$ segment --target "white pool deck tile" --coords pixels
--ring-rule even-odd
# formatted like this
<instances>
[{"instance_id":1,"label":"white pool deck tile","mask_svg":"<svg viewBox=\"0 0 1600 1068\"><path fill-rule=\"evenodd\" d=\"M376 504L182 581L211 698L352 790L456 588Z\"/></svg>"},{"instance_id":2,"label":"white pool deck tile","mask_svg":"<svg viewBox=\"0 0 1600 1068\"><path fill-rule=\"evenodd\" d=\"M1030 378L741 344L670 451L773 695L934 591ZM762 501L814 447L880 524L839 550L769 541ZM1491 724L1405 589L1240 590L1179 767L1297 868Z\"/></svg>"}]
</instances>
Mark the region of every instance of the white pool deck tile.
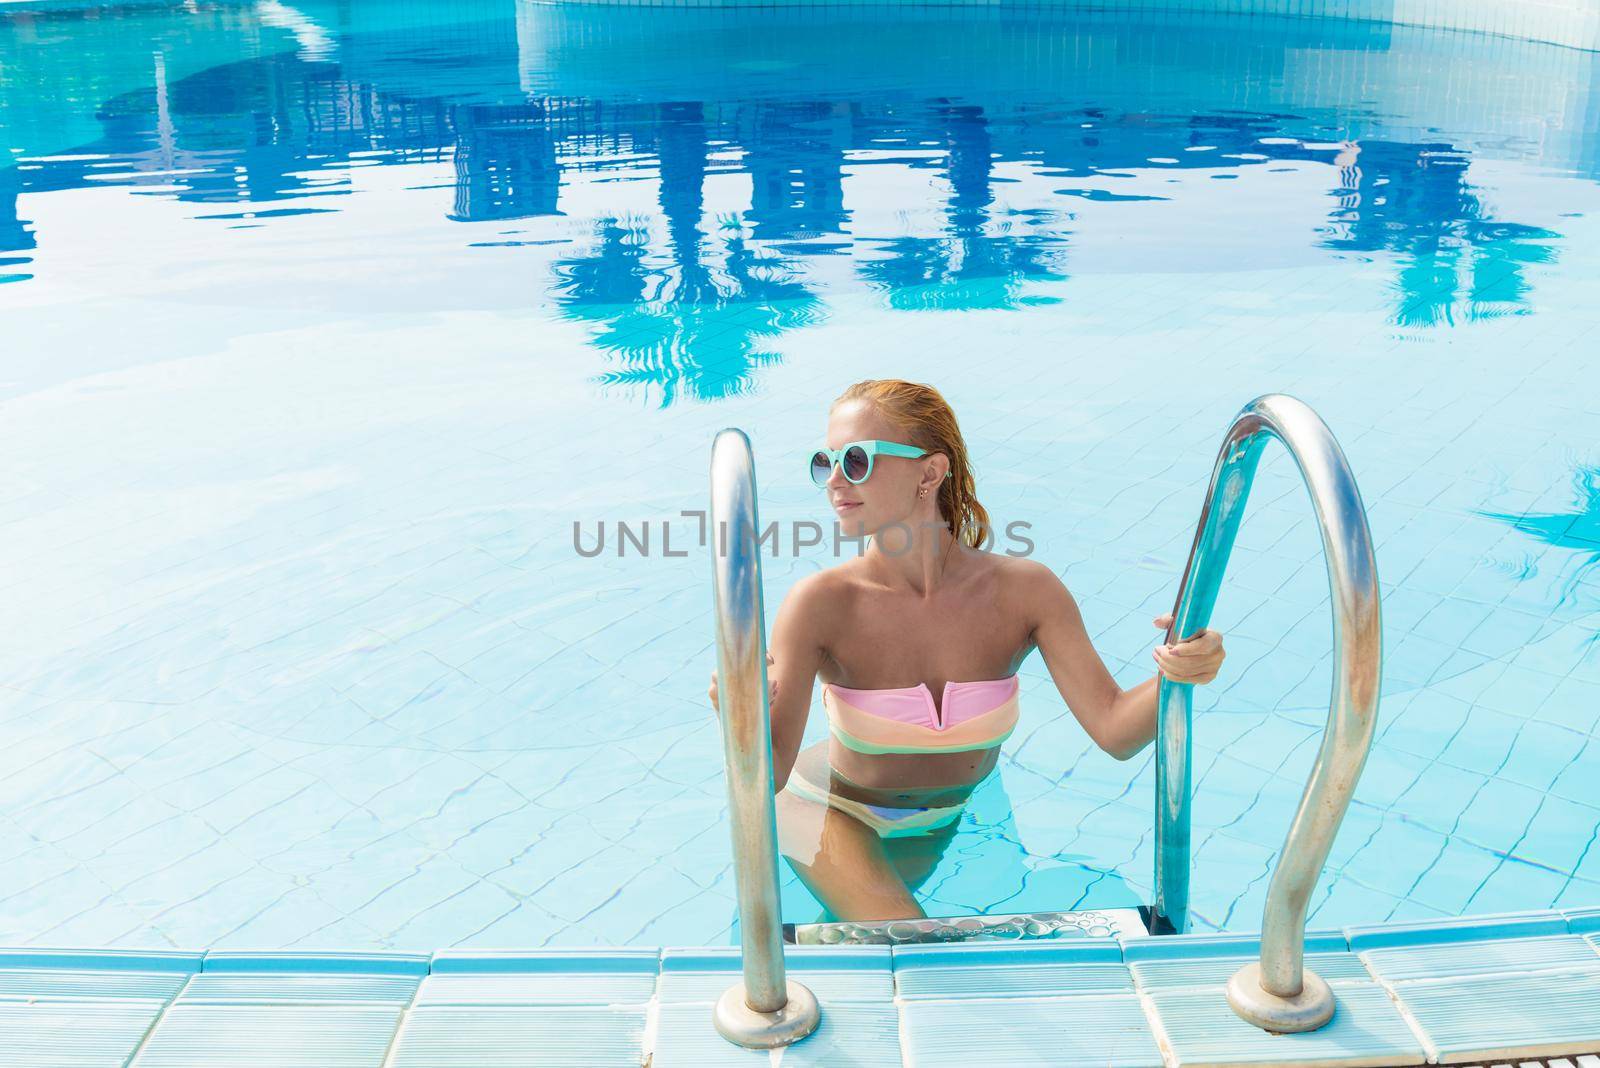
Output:
<instances>
[{"instance_id":1,"label":"white pool deck tile","mask_svg":"<svg viewBox=\"0 0 1600 1068\"><path fill-rule=\"evenodd\" d=\"M430 1005L413 1008L395 1036L393 1052L384 1068L551 1068L568 1065L590 1068L639 1068L648 1014L645 1006L573 1005L511 1006Z\"/></svg>"},{"instance_id":2,"label":"white pool deck tile","mask_svg":"<svg viewBox=\"0 0 1600 1068\"><path fill-rule=\"evenodd\" d=\"M189 1003L181 996L165 1010L130 1065L135 1068L280 1068L380 1068L403 1012L401 1006L364 1003Z\"/></svg>"},{"instance_id":3,"label":"white pool deck tile","mask_svg":"<svg viewBox=\"0 0 1600 1068\"><path fill-rule=\"evenodd\" d=\"M1169 960L1136 962L1130 966L1139 989L1146 991L1222 986L1242 967L1259 959L1258 955L1251 955L1207 958L1196 960ZM1304 966L1333 986L1354 982L1369 982L1372 977L1355 953L1311 952L1304 955Z\"/></svg>"},{"instance_id":4,"label":"white pool deck tile","mask_svg":"<svg viewBox=\"0 0 1600 1068\"><path fill-rule=\"evenodd\" d=\"M208 1005L296 1005L326 1003L332 1005L370 1005L401 1009L409 1004L429 966L428 958L421 955L388 955L368 953L314 954L283 952L218 952L206 955L201 970L191 977L179 996L178 1005L185 1009Z\"/></svg>"},{"instance_id":5,"label":"white pool deck tile","mask_svg":"<svg viewBox=\"0 0 1600 1068\"><path fill-rule=\"evenodd\" d=\"M1260 943L1257 936L1212 935L1194 937L1176 945L1171 939L1156 938L1125 946L1124 955L1139 989L1146 992L1161 990L1224 987L1233 974L1249 963L1259 959ZM1349 951L1344 933L1336 931L1308 932L1305 944L1304 966L1332 985L1372 981L1372 976L1357 954Z\"/></svg>"},{"instance_id":6,"label":"white pool deck tile","mask_svg":"<svg viewBox=\"0 0 1600 1068\"><path fill-rule=\"evenodd\" d=\"M781 1053L782 1065L935 1068L960 1065L1129 1066L1310 1065L1515 1064L1553 1058L1557 1068L1584 1068L1586 1055L1600 1051L1600 942L1590 909L1310 932L1305 960L1333 986L1339 1005L1328 1027L1306 1035L1271 1036L1239 1021L1226 1004L1225 983L1238 967L1260 954L1256 936L1214 935L1025 943L784 948L788 975L815 992L824 1012L817 1032ZM774 1063L771 1055L730 1045L713 1028L712 1005L743 976L735 946L442 951L434 954L244 952L138 953L0 949L0 1049L28 1068L268 1068L459 1068L569 1065L665 1068Z\"/></svg>"},{"instance_id":7,"label":"white pool deck tile","mask_svg":"<svg viewBox=\"0 0 1600 1068\"><path fill-rule=\"evenodd\" d=\"M430 963L426 956L411 954L254 952L220 951L205 955L200 968L161 1014L131 1061L132 1068L211 1068L219 1063L249 1068L379 1068L405 1011Z\"/></svg>"},{"instance_id":8,"label":"white pool deck tile","mask_svg":"<svg viewBox=\"0 0 1600 1068\"><path fill-rule=\"evenodd\" d=\"M783 1052L780 1063L787 1068L901 1068L903 1063L898 1014L894 1004L841 1003L833 1006L824 999L817 1031ZM720 1036L712 1024L712 1005L700 1002L662 1004L650 1068L713 1068L743 1065L769 1067L775 1063L770 1052L738 1048Z\"/></svg>"},{"instance_id":9,"label":"white pool deck tile","mask_svg":"<svg viewBox=\"0 0 1600 1068\"><path fill-rule=\"evenodd\" d=\"M1117 1068L1160 1068L1164 1061L1139 996L1127 993L1077 996L907 1001L901 1005L901 1028L908 1068L969 1068L977 1051L986 1066L1018 1065L1033 1068L1061 1068L1091 1064Z\"/></svg>"},{"instance_id":10,"label":"white pool deck tile","mask_svg":"<svg viewBox=\"0 0 1600 1068\"><path fill-rule=\"evenodd\" d=\"M1375 982L1353 982L1337 985L1335 1018L1321 1030L1301 1035L1270 1035L1236 1017L1227 1003L1225 987L1153 990L1148 996L1159 1021L1162 1044L1180 1067L1293 1063L1297 1065L1360 1066L1415 1065L1427 1062L1424 1047L1385 990Z\"/></svg>"},{"instance_id":11,"label":"white pool deck tile","mask_svg":"<svg viewBox=\"0 0 1600 1068\"><path fill-rule=\"evenodd\" d=\"M1365 947L1359 955L1405 1013L1424 1043L1430 1062L1455 1062L1475 1058L1519 1060L1587 1054L1600 1048L1600 948L1578 931L1587 930L1590 910L1570 910L1565 913L1524 913L1472 918L1451 923L1434 922L1348 929L1352 945Z\"/></svg>"},{"instance_id":12,"label":"white pool deck tile","mask_svg":"<svg viewBox=\"0 0 1600 1068\"><path fill-rule=\"evenodd\" d=\"M1544 972L1414 981L1390 985L1390 990L1421 1029L1431 1062L1468 1059L1511 1060L1584 1054L1600 1049L1600 973Z\"/></svg>"},{"instance_id":13,"label":"white pool deck tile","mask_svg":"<svg viewBox=\"0 0 1600 1068\"><path fill-rule=\"evenodd\" d=\"M894 948L894 989L902 1001L972 997L986 998L1019 996L1034 997L1134 992L1133 977L1122 958L1121 948L1114 942L1088 941L1081 943L998 944L961 946L906 946Z\"/></svg>"},{"instance_id":14,"label":"white pool deck tile","mask_svg":"<svg viewBox=\"0 0 1600 1068\"><path fill-rule=\"evenodd\" d=\"M163 1010L202 965L202 953L41 950L0 951L0 1063L58 1068L123 1068Z\"/></svg>"},{"instance_id":15,"label":"white pool deck tile","mask_svg":"<svg viewBox=\"0 0 1600 1068\"><path fill-rule=\"evenodd\" d=\"M0 1050L4 1050L6 1063L55 1068L122 1068L161 1011L164 1002L146 999L122 1001L105 999L86 1001L53 1000L34 1002L0 999Z\"/></svg>"},{"instance_id":16,"label":"white pool deck tile","mask_svg":"<svg viewBox=\"0 0 1600 1068\"><path fill-rule=\"evenodd\" d=\"M1414 945L1495 939L1562 935L1569 933L1568 920L1562 913L1551 911L1523 911L1480 916L1370 925L1351 925L1344 929L1351 950L1360 951L1395 945Z\"/></svg>"},{"instance_id":17,"label":"white pool deck tile","mask_svg":"<svg viewBox=\"0 0 1600 1068\"><path fill-rule=\"evenodd\" d=\"M1398 946L1364 951L1360 956L1373 974L1388 982L1548 971L1586 971L1600 976L1600 954L1579 935L1558 935L1546 937L1518 938L1416 946Z\"/></svg>"}]
</instances>

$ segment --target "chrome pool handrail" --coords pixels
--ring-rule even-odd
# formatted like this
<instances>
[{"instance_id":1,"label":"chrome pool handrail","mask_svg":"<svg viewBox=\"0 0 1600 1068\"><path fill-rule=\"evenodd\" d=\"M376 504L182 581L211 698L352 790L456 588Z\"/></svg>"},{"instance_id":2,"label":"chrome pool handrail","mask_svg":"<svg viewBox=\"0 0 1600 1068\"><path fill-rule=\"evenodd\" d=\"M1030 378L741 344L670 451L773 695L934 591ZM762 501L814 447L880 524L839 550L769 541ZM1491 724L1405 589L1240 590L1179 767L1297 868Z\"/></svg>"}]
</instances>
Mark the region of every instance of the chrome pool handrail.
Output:
<instances>
[{"instance_id":1,"label":"chrome pool handrail","mask_svg":"<svg viewBox=\"0 0 1600 1068\"><path fill-rule=\"evenodd\" d=\"M1245 1020L1272 1032L1313 1031L1331 1019L1335 1000L1326 983L1303 965L1306 909L1370 749L1379 697L1381 654L1381 625L1376 562L1364 507L1346 458L1327 426L1309 406L1285 394L1265 394L1248 403L1233 420L1218 454L1166 638L1169 643L1208 624L1264 445L1272 436L1284 443L1306 484L1322 536L1333 606L1334 679L1323 741L1269 884L1262 925L1260 960L1238 971L1227 988L1230 1005ZM1161 679L1158 685L1156 859L1152 930L1181 932L1187 928L1190 835L1192 686Z\"/></svg>"},{"instance_id":2,"label":"chrome pool handrail","mask_svg":"<svg viewBox=\"0 0 1600 1068\"><path fill-rule=\"evenodd\" d=\"M716 1028L729 1041L751 1048L771 1048L792 1043L814 1031L819 1021L819 1006L810 989L786 976L783 953L771 737L754 466L749 439L740 429L722 429L713 441L710 469L710 540L713 550L713 582L718 670L718 714L722 730L739 915L743 979L723 993L712 1014Z\"/></svg>"}]
</instances>

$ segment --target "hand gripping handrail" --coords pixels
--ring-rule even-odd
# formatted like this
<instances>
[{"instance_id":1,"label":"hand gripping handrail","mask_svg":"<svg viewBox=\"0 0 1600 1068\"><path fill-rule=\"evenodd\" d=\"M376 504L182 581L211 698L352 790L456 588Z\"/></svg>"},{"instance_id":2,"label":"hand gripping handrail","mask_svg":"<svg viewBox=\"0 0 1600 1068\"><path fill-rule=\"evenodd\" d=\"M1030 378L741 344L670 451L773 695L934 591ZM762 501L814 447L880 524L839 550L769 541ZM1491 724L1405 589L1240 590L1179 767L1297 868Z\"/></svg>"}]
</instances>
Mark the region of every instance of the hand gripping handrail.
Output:
<instances>
[{"instance_id":1,"label":"hand gripping handrail","mask_svg":"<svg viewBox=\"0 0 1600 1068\"><path fill-rule=\"evenodd\" d=\"M712 1013L716 1028L727 1040L751 1048L773 1048L791 1043L813 1032L820 1020L818 1001L808 988L785 975L780 909L773 768L753 455L747 435L736 428L725 428L714 438L710 468L710 514L714 563L713 576L718 664L718 713L722 726L740 927L743 981L725 990Z\"/></svg>"},{"instance_id":2,"label":"hand gripping handrail","mask_svg":"<svg viewBox=\"0 0 1600 1068\"><path fill-rule=\"evenodd\" d=\"M1253 399L1235 418L1218 455L1166 639L1169 643L1208 624L1263 448L1270 436L1284 442L1307 486L1322 536L1333 606L1334 674L1329 715L1322 743L1267 891L1259 960L1236 973L1228 985L1228 1001L1241 1018L1272 1032L1310 1031L1325 1025L1335 1012L1329 985L1303 965L1306 908L1365 762L1373 734L1380 687L1381 627L1376 563L1363 504L1345 456L1324 422L1303 402L1281 393ZM1190 838L1192 684L1172 683L1163 677L1158 685L1158 731L1156 761L1157 824L1153 931L1180 932L1187 928Z\"/></svg>"}]
</instances>

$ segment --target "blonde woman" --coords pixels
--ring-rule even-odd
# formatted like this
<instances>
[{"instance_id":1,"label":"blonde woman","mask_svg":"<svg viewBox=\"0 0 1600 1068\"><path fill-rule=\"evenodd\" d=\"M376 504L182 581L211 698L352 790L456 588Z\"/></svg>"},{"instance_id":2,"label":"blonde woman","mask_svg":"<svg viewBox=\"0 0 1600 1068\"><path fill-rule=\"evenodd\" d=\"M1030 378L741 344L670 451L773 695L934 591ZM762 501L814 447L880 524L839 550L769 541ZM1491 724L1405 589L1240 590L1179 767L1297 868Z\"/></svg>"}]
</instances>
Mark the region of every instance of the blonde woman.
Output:
<instances>
[{"instance_id":1,"label":"blonde woman","mask_svg":"<svg viewBox=\"0 0 1600 1068\"><path fill-rule=\"evenodd\" d=\"M812 480L824 491L843 532L870 535L865 552L796 582L777 611L769 637L768 667L779 849L803 882L836 920L862 920L923 917L913 892L931 873L952 837L968 797L996 766L1001 746L1018 722L1018 668L1037 649L1067 706L1097 746L1121 761L1136 755L1155 737L1158 677L1199 685L1214 680L1225 656L1220 634L1206 628L1152 652L1157 674L1127 690L1120 688L1089 640L1075 600L1046 563L982 550L990 518L977 500L968 453L954 414L937 389L903 380L868 380L847 388L829 410L826 444L809 458ZM820 677L831 738L799 751L816 681ZM717 708L715 671L708 695ZM1165 630L1171 616L1152 621Z\"/></svg>"}]
</instances>

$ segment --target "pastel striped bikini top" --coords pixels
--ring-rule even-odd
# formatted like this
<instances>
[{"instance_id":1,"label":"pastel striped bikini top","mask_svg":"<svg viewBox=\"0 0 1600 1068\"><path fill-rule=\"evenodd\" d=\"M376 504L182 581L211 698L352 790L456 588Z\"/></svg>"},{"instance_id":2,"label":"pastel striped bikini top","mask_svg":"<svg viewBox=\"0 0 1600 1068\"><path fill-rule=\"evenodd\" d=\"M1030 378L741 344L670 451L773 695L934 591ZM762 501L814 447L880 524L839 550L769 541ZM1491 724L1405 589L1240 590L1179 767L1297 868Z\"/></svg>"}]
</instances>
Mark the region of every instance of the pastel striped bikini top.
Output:
<instances>
[{"instance_id":1,"label":"pastel striped bikini top","mask_svg":"<svg viewBox=\"0 0 1600 1068\"><path fill-rule=\"evenodd\" d=\"M954 752L994 747L1011 734L1019 720L1019 677L1015 674L999 680L947 681L938 707L927 685L887 689L856 689L825 682L821 693L833 733L847 748L866 753Z\"/></svg>"}]
</instances>

